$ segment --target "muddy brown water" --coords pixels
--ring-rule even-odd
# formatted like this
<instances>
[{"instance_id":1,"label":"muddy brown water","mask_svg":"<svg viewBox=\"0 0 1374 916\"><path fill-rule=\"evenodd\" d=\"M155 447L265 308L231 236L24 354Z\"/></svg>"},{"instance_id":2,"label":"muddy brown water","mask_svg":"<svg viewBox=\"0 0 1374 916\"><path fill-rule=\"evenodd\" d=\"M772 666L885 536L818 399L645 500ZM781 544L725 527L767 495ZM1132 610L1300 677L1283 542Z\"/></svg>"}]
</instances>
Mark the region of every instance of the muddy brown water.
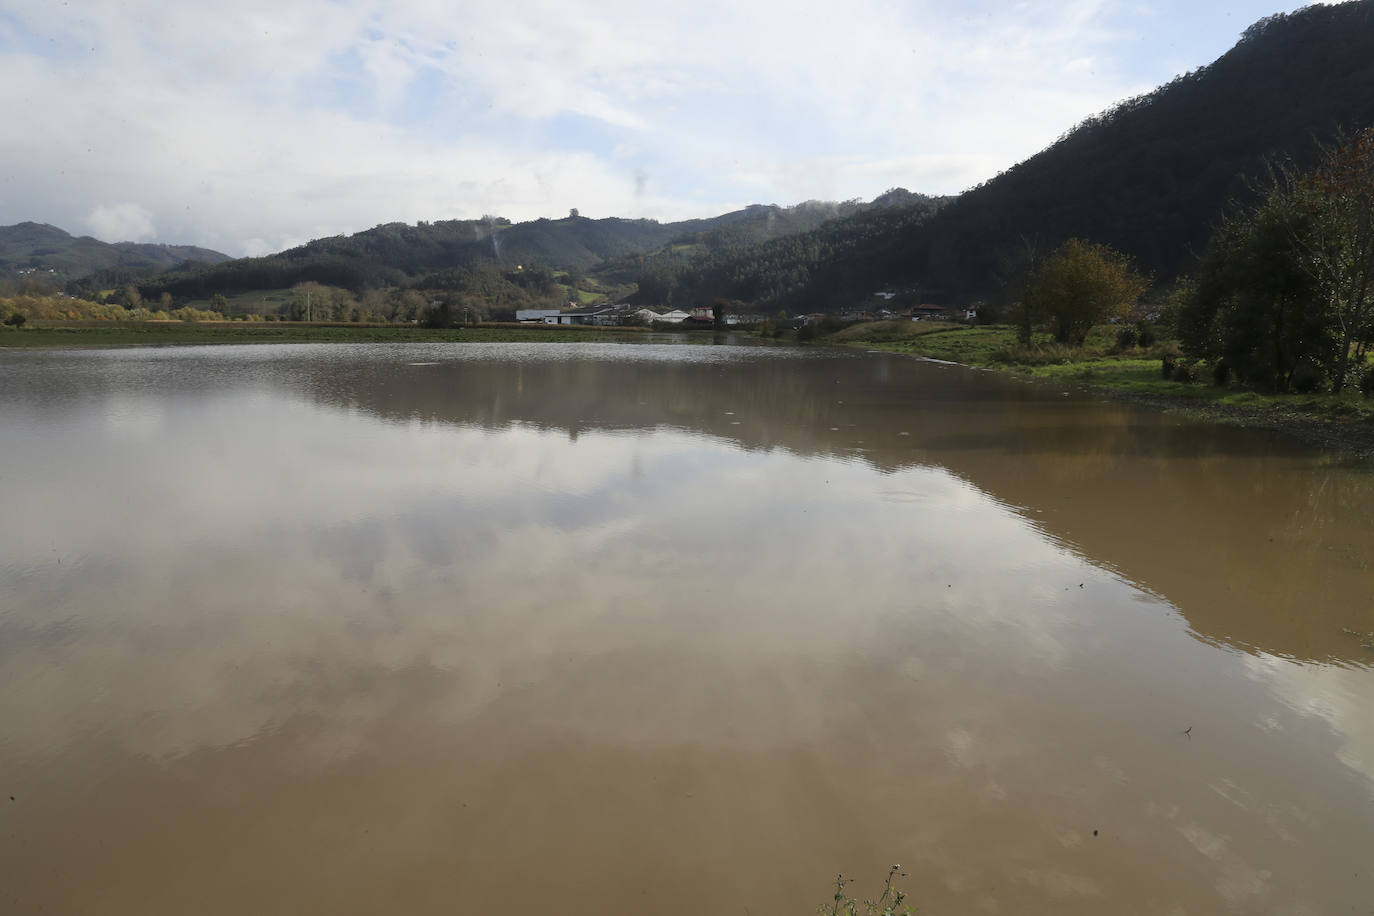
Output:
<instances>
[{"instance_id":1,"label":"muddy brown water","mask_svg":"<svg viewBox=\"0 0 1374 916\"><path fill-rule=\"evenodd\" d=\"M1372 913L1374 905L1374 473L1268 435L1220 428L960 368L857 352L661 345L300 346L0 354L0 912L180 914L305 913L810 914L842 871L868 896L892 862L921 913Z\"/></svg>"}]
</instances>

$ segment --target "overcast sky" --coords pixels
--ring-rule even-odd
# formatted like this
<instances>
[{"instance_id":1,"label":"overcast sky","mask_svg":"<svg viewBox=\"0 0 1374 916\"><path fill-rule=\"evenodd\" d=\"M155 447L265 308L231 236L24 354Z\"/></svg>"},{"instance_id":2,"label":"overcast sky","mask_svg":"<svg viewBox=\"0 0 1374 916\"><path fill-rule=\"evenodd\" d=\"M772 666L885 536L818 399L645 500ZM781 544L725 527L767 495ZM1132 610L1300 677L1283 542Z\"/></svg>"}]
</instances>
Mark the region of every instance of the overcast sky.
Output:
<instances>
[{"instance_id":1,"label":"overcast sky","mask_svg":"<svg viewBox=\"0 0 1374 916\"><path fill-rule=\"evenodd\" d=\"M161 0L3 0L0 10L0 84L8 118L0 137L0 225L31 219L102 239L193 243L236 255L262 253L387 222L504 215L514 220L567 215L678 218L718 214L748 204L870 198L895 185L930 193L956 193L1035 153L1086 116L1217 58L1254 19L1298 6L1281 0L1034 0L912 0L902 3L861 0L698 0L688 3L563 0L237 0L222 7Z\"/></svg>"}]
</instances>

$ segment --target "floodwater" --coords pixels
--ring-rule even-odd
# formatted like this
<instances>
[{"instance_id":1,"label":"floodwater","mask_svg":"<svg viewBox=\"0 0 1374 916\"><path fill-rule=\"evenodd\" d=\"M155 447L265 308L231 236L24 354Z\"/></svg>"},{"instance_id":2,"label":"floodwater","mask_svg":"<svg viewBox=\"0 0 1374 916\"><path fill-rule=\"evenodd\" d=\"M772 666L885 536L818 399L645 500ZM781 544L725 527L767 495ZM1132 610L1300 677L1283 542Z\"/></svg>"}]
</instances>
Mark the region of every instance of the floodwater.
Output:
<instances>
[{"instance_id":1,"label":"floodwater","mask_svg":"<svg viewBox=\"0 0 1374 916\"><path fill-rule=\"evenodd\" d=\"M95 352L0 352L0 910L20 914L806 914L828 899L836 871L870 896L892 862L912 900L926 914L1374 913L1374 474L1266 435L1205 425L960 368L860 352L711 346L497 345L219 347Z\"/></svg>"}]
</instances>

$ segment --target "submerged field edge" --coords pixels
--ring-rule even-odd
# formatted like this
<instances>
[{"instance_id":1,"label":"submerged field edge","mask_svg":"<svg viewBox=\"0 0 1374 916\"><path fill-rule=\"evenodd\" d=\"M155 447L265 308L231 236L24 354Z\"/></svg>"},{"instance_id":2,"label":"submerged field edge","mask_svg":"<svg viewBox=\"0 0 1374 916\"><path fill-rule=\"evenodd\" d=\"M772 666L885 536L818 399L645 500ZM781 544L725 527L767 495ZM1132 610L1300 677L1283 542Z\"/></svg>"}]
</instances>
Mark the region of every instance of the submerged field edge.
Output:
<instances>
[{"instance_id":1,"label":"submerged field edge","mask_svg":"<svg viewBox=\"0 0 1374 916\"><path fill-rule=\"evenodd\" d=\"M85 349L225 344L431 342L603 342L633 339L653 332L647 328L521 326L508 324L445 328L424 328L409 326L318 323L312 324L221 322L212 323L161 323L108 325L76 324L31 327L0 331L0 349Z\"/></svg>"},{"instance_id":2,"label":"submerged field edge","mask_svg":"<svg viewBox=\"0 0 1374 916\"><path fill-rule=\"evenodd\" d=\"M1004 342L998 329L953 326L888 340L844 333L819 338L815 343L885 352L1000 373L1023 380L1051 383L1204 421L1275 432L1322 450L1341 452L1362 461L1374 461L1374 404L1326 395L1269 395L1201 383L1181 384L1160 379L1157 360L1103 357L1042 366L1001 363L990 358L995 346ZM606 342L630 340L653 332L645 328L541 327L498 325L438 329L356 324L269 324L228 322L122 325L71 324L0 330L0 349L84 349L272 343L494 342ZM692 338L711 339L711 332L685 332Z\"/></svg>"},{"instance_id":3,"label":"submerged field edge","mask_svg":"<svg viewBox=\"0 0 1374 916\"><path fill-rule=\"evenodd\" d=\"M899 340L845 339L820 339L819 343L910 356L924 360L1001 373L1020 380L1071 388L1077 391L1155 409L1201 421L1277 433L1308 446L1341 453L1360 462L1374 464L1374 403L1329 395L1269 395L1240 388L1165 381L1161 376L1158 359L1091 358L1041 367L998 362L988 359L983 347L968 347L966 358L946 347L922 347L922 338L939 339L939 331ZM963 329L969 337L978 335L985 329Z\"/></svg>"}]
</instances>

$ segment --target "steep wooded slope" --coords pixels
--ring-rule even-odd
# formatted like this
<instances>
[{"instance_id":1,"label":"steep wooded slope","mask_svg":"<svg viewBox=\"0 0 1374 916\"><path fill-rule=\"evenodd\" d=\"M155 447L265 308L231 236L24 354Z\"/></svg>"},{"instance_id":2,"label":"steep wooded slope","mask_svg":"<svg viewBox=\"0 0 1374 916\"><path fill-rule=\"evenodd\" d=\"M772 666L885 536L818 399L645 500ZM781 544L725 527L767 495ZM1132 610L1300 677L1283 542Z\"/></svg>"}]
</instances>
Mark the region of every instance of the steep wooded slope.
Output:
<instances>
[{"instance_id":1,"label":"steep wooded slope","mask_svg":"<svg viewBox=\"0 0 1374 916\"><path fill-rule=\"evenodd\" d=\"M1229 200L1250 200L1253 182L1264 179L1267 160L1288 157L1301 167L1313 163L1320 143L1330 143L1341 130L1355 130L1374 123L1374 0L1360 0L1336 6L1315 6L1261 20L1247 29L1235 47L1213 63L1084 122L1049 148L960 197L910 237L909 277L934 294L954 298L986 293L1006 257L1027 239L1048 247L1072 235L1107 244L1131 255L1160 281L1187 270Z\"/></svg>"}]
</instances>

